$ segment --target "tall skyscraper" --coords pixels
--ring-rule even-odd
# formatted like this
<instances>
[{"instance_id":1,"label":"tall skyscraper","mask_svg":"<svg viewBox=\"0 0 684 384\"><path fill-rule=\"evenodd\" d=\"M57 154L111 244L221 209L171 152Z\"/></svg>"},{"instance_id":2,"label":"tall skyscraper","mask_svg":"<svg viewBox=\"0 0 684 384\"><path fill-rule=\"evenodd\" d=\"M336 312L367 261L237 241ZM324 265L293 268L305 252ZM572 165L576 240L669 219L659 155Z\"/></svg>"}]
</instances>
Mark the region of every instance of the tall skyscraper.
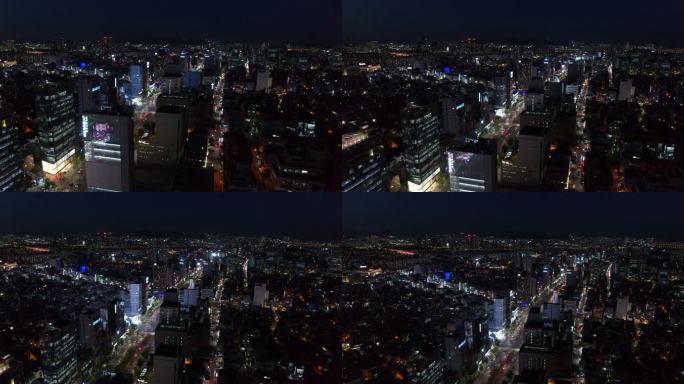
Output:
<instances>
[{"instance_id":1,"label":"tall skyscraper","mask_svg":"<svg viewBox=\"0 0 684 384\"><path fill-rule=\"evenodd\" d=\"M452 97L446 97L441 100L442 108L442 133L461 139L464 135L463 125L463 121L461 114L466 106L463 100Z\"/></svg>"},{"instance_id":2,"label":"tall skyscraper","mask_svg":"<svg viewBox=\"0 0 684 384\"><path fill-rule=\"evenodd\" d=\"M374 139L368 131L364 130L349 133L342 135L342 150L344 158L342 188L342 192L381 192L385 189L384 182L383 167L384 157L382 145Z\"/></svg>"},{"instance_id":3,"label":"tall skyscraper","mask_svg":"<svg viewBox=\"0 0 684 384\"><path fill-rule=\"evenodd\" d=\"M501 330L507 325L510 318L510 300L507 294L498 295L494 300L493 315L491 330L497 331Z\"/></svg>"},{"instance_id":4,"label":"tall skyscraper","mask_svg":"<svg viewBox=\"0 0 684 384\"><path fill-rule=\"evenodd\" d=\"M22 174L20 163L21 162L18 151L18 130L11 119L0 110L0 192L10 191L14 189L17 183L20 179Z\"/></svg>"},{"instance_id":5,"label":"tall skyscraper","mask_svg":"<svg viewBox=\"0 0 684 384\"><path fill-rule=\"evenodd\" d=\"M180 161L183 153L187 134L187 112L183 107L171 105L158 106L155 117L156 125L153 133L139 141L138 154L138 162L148 164L174 166Z\"/></svg>"},{"instance_id":6,"label":"tall skyscraper","mask_svg":"<svg viewBox=\"0 0 684 384\"><path fill-rule=\"evenodd\" d=\"M496 182L496 168L497 152L496 141L486 142L482 141L477 143L470 142L463 145L456 149L451 149L447 151L447 167L449 175L450 187L450 191L455 192L490 192L494 191Z\"/></svg>"},{"instance_id":7,"label":"tall skyscraper","mask_svg":"<svg viewBox=\"0 0 684 384\"><path fill-rule=\"evenodd\" d=\"M97 331L102 328L102 319L99 312L92 309L85 309L80 313L78 315L78 333L79 343L82 348L88 348L93 349L97 344Z\"/></svg>"},{"instance_id":8,"label":"tall skyscraper","mask_svg":"<svg viewBox=\"0 0 684 384\"><path fill-rule=\"evenodd\" d=\"M141 282L136 282L134 283L129 283L128 286L129 293L127 297L128 299L126 310L126 315L132 318L140 315L144 313L146 308L147 302L145 284Z\"/></svg>"},{"instance_id":9,"label":"tall skyscraper","mask_svg":"<svg viewBox=\"0 0 684 384\"><path fill-rule=\"evenodd\" d=\"M494 87L494 105L498 108L505 108L510 104L511 86L512 79L511 76L503 75L499 75L491 79Z\"/></svg>"},{"instance_id":10,"label":"tall skyscraper","mask_svg":"<svg viewBox=\"0 0 684 384\"><path fill-rule=\"evenodd\" d=\"M155 350L159 352L166 346L168 347L173 346L176 352L182 352L188 346L189 338L189 330L187 320L182 318L178 292L176 289L169 289L164 294L164 299L159 311L159 323L156 328L154 340L155 344Z\"/></svg>"},{"instance_id":11,"label":"tall skyscraper","mask_svg":"<svg viewBox=\"0 0 684 384\"><path fill-rule=\"evenodd\" d=\"M519 146L517 154L510 159L502 161L502 172L501 177L502 183L516 185L536 186L540 184L543 178L546 167L546 158L548 149L547 134L547 129L542 127L536 127L528 126L522 128L519 135Z\"/></svg>"},{"instance_id":12,"label":"tall skyscraper","mask_svg":"<svg viewBox=\"0 0 684 384\"><path fill-rule=\"evenodd\" d=\"M409 192L424 192L430 190L433 186L440 171L439 126L437 116L428 109L420 107L410 107L403 112L401 120L402 132Z\"/></svg>"},{"instance_id":13,"label":"tall skyscraper","mask_svg":"<svg viewBox=\"0 0 684 384\"><path fill-rule=\"evenodd\" d=\"M136 98L141 94L143 87L143 69L141 65L137 64L132 64L129 68L129 74L131 86L130 90L131 98Z\"/></svg>"},{"instance_id":14,"label":"tall skyscraper","mask_svg":"<svg viewBox=\"0 0 684 384\"><path fill-rule=\"evenodd\" d=\"M50 329L43 334L41 340L41 350L42 366L45 382L48 384L72 384L77 376L77 338L75 334L71 329L65 328L59 329Z\"/></svg>"},{"instance_id":15,"label":"tall skyscraper","mask_svg":"<svg viewBox=\"0 0 684 384\"><path fill-rule=\"evenodd\" d=\"M80 116L97 108L99 101L99 97L102 93L102 90L99 78L95 77L82 76L75 79L75 84L77 99L77 107L78 115Z\"/></svg>"},{"instance_id":16,"label":"tall skyscraper","mask_svg":"<svg viewBox=\"0 0 684 384\"><path fill-rule=\"evenodd\" d=\"M537 77L530 79L529 88L526 93L524 97L525 104L525 108L530 111L543 111L545 107L544 103L545 95L545 88L544 79Z\"/></svg>"},{"instance_id":17,"label":"tall skyscraper","mask_svg":"<svg viewBox=\"0 0 684 384\"><path fill-rule=\"evenodd\" d=\"M65 170L70 163L71 158L75 153L74 142L76 133L75 97L70 91L54 85L50 85L41 89L36 95L36 111L38 123L38 135L43 156L42 163L43 171L49 174L56 174Z\"/></svg>"},{"instance_id":18,"label":"tall skyscraper","mask_svg":"<svg viewBox=\"0 0 684 384\"><path fill-rule=\"evenodd\" d=\"M115 298L107 303L107 319L108 317L107 328L108 332L114 336L118 336L124 332L125 328L125 302L119 298Z\"/></svg>"},{"instance_id":19,"label":"tall skyscraper","mask_svg":"<svg viewBox=\"0 0 684 384\"><path fill-rule=\"evenodd\" d=\"M128 111L116 112L106 112L88 113L83 115L83 131L86 132L85 139L86 180L88 191L119 192L129 192L131 188L131 179L133 164L133 123L132 116Z\"/></svg>"}]
</instances>

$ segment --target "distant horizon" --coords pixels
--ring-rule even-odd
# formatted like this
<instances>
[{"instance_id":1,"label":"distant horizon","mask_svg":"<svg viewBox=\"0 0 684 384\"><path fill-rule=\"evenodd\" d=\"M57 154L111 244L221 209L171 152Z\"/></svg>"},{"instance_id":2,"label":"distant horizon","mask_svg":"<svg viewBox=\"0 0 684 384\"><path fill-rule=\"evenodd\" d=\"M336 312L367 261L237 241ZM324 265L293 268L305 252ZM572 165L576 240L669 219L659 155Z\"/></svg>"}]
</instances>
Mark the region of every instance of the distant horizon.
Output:
<instances>
[{"instance_id":1,"label":"distant horizon","mask_svg":"<svg viewBox=\"0 0 684 384\"><path fill-rule=\"evenodd\" d=\"M462 3L445 0L425 0L421 2L410 0L298 0L291 1L267 0L256 3L228 1L210 1L202 4L204 12L182 12L186 4L175 0L162 4L123 0L112 6L104 7L82 0L76 0L66 3L43 0L31 2L11 2L5 5L0 16L0 39L35 40L47 35L70 40L94 40L101 36L110 36L125 40L138 36L159 39L207 39L227 41L273 41L312 44L343 44L348 41L420 41L425 39L444 41L472 36L484 41L501 40L568 40L595 41L598 37L605 42L645 44L650 43L665 46L684 46L684 41L680 32L677 16L684 12L684 3L658 0L646 3L629 0L625 2L610 1L598 2L583 0L551 7L546 3L536 0L519 3L502 0L493 0L487 3Z\"/></svg>"},{"instance_id":2,"label":"distant horizon","mask_svg":"<svg viewBox=\"0 0 684 384\"><path fill-rule=\"evenodd\" d=\"M263 44L284 46L293 45L308 47L340 47L371 43L388 44L399 44L416 45L426 43L462 43L469 38L474 38L478 44L496 44L518 46L567 46L577 43L589 45L603 45L612 46L631 45L635 47L653 46L657 48L666 48L671 49L684 48L684 44L680 45L665 44L654 41L609 41L574 39L523 38L506 37L490 39L481 39L474 35L456 39L428 39L424 38L406 39L380 39L346 38L338 42L319 43L307 41L271 40L236 40L215 38L159 37L147 36L135 37L121 37L104 35L98 38L68 39L60 37L42 38L7 38L0 40L0 42L4 42L45 44L54 43L62 41L74 43L98 43L104 37L112 37L115 46L123 44L165 44L174 45L211 43L243 45L258 45Z\"/></svg>"},{"instance_id":3,"label":"distant horizon","mask_svg":"<svg viewBox=\"0 0 684 384\"><path fill-rule=\"evenodd\" d=\"M180 237L201 238L207 236L232 237L239 238L257 238L264 237L272 239L290 238L294 240L328 242L334 243L354 238L369 237L393 237L402 238L426 236L445 236L470 235L516 239L566 239L571 237L594 238L607 238L654 239L680 241L684 241L684 236L678 239L659 236L645 236L622 234L577 234L573 233L567 234L551 232L511 231L474 231L444 232L424 233L418 232L414 233L390 232L365 232L361 230L352 230L347 233L343 233L341 238L332 240L318 239L309 239L285 234L281 235L277 234L262 235L256 234L244 234L236 233L232 234L218 231L201 233L178 231L159 231L151 230L121 231L96 231L54 232L50 231L34 232L16 232L6 231L0 232L0 236L58 236L62 235L66 236L73 235L86 236L90 235L94 236L106 233L116 236L131 236L169 238Z\"/></svg>"},{"instance_id":4,"label":"distant horizon","mask_svg":"<svg viewBox=\"0 0 684 384\"><path fill-rule=\"evenodd\" d=\"M622 238L637 239L652 239L676 241L684 241L684 235L680 238L675 238L659 236L647 236L631 235L609 234L567 234L548 232L549 233L537 232L508 232L504 231L498 232L474 231L445 232L425 233L417 233L411 234L398 232L396 233L387 232L365 233L362 231L352 231L343 235L343 240L347 240L355 238L370 237L378 236L381 237L391 237L402 238L426 236L453 236L463 234L479 236L512 239L551 240L556 239L569 239L571 236L585 238L605 238L618 239Z\"/></svg>"},{"instance_id":5,"label":"distant horizon","mask_svg":"<svg viewBox=\"0 0 684 384\"><path fill-rule=\"evenodd\" d=\"M30 2L10 2L4 5L0 18L0 38L33 39L43 36L53 36L69 39L89 38L96 39L101 36L125 37L133 35L169 38L181 37L194 38L207 38L260 41L265 39L278 40L296 40L316 42L341 40L342 0L298 0L294 1L264 0L260 2L210 1L199 4L190 4L174 0L162 3L125 0L105 5L82 0L73 0L67 3L44 0Z\"/></svg>"},{"instance_id":6,"label":"distant horizon","mask_svg":"<svg viewBox=\"0 0 684 384\"><path fill-rule=\"evenodd\" d=\"M656 47L669 48L684 48L684 44L675 44L644 40L645 41L633 41L625 40L607 41L569 38L559 38L553 39L541 37L521 37L479 38L475 35L470 35L459 38L449 39L421 38L417 37L413 39L368 39L349 37L345 38L344 45L361 44L371 42L377 42L383 44L420 44L425 42L444 43L462 42L469 38L474 38L477 44L527 45L536 46L542 46L546 45L553 46L566 46L572 43L580 43L590 45L606 45L613 46L628 45L641 46L652 45Z\"/></svg>"},{"instance_id":7,"label":"distant horizon","mask_svg":"<svg viewBox=\"0 0 684 384\"><path fill-rule=\"evenodd\" d=\"M649 42L665 45L680 46L684 44L677 16L684 12L684 3L665 0L655 0L648 2L607 0L602 2L579 0L572 3L549 4L540 0L530 0L523 2L515 2L504 0L492 0L488 2L459 2L444 0L425 0L421 2L410 0L346 0L343 9L343 36L347 38L412 40L433 39L447 40L471 35L485 40L510 38L521 39L582 40L594 40L598 37L605 41L621 41L638 43Z\"/></svg>"},{"instance_id":8,"label":"distant horizon","mask_svg":"<svg viewBox=\"0 0 684 384\"><path fill-rule=\"evenodd\" d=\"M200 235L209 233L242 236L290 237L294 238L326 241L340 239L341 215L337 195L322 193L281 194L265 195L257 193L231 194L174 193L136 194L129 193L119 194L75 193L60 194L20 193L6 195L4 199L0 199L0 233L15 234L48 234L114 232L119 233L154 232L195 234Z\"/></svg>"},{"instance_id":9,"label":"distant horizon","mask_svg":"<svg viewBox=\"0 0 684 384\"><path fill-rule=\"evenodd\" d=\"M236 233L232 234L219 232L212 232L198 233L179 231L165 231L147 230L125 231L106 231L96 231L92 232L88 231L52 232L51 231L33 232L18 232L4 231L0 232L0 237L5 236L95 236L108 233L114 236L135 236L155 238L178 238L182 237L193 238L201 238L207 236L246 238L255 239L263 237L271 239L276 239L289 238L293 240L305 241L326 242L324 243L339 241L339 239L320 239L306 238L285 234L270 234L266 235L252 234L244 234Z\"/></svg>"},{"instance_id":10,"label":"distant horizon","mask_svg":"<svg viewBox=\"0 0 684 384\"><path fill-rule=\"evenodd\" d=\"M343 200L343 234L362 233L409 235L458 233L532 233L552 235L571 235L593 237L621 237L677 239L684 240L684 235L678 229L684 216L684 208L679 204L682 197L677 193L659 193L655 199L653 194L602 194L496 193L496 197L488 193L386 194L345 194Z\"/></svg>"}]
</instances>

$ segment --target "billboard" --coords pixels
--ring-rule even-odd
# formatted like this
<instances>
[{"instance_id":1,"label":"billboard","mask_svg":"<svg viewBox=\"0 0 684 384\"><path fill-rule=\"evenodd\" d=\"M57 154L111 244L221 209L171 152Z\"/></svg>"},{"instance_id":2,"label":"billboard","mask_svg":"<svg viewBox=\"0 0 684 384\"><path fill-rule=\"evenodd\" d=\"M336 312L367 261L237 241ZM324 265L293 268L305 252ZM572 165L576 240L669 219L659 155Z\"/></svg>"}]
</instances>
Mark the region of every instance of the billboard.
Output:
<instances>
[{"instance_id":1,"label":"billboard","mask_svg":"<svg viewBox=\"0 0 684 384\"><path fill-rule=\"evenodd\" d=\"M120 144L121 139L120 137L118 117L105 115L92 114L90 115L85 115L83 119L83 129L85 140L102 144Z\"/></svg>"},{"instance_id":2,"label":"billboard","mask_svg":"<svg viewBox=\"0 0 684 384\"><path fill-rule=\"evenodd\" d=\"M111 143L113 135L114 128L108 123L95 123L90 131L91 135L91 140L104 143Z\"/></svg>"}]
</instances>

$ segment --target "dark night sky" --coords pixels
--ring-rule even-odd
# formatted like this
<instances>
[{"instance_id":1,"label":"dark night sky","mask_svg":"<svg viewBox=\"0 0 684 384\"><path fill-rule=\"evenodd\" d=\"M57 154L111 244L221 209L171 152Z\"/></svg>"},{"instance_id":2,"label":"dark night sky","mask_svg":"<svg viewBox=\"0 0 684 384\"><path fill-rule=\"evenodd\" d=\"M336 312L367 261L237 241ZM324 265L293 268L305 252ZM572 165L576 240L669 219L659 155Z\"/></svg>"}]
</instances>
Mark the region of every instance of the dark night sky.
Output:
<instances>
[{"instance_id":1,"label":"dark night sky","mask_svg":"<svg viewBox=\"0 0 684 384\"><path fill-rule=\"evenodd\" d=\"M457 0L345 0L344 13L345 38L389 40L416 40L426 38L440 40L459 39L470 36L485 40L508 39L581 39L589 41L622 42L650 42L679 45L684 44L684 35L681 28L681 18L684 13L684 2L679 0L573 0L569 1L515 0L462 1Z\"/></svg>"},{"instance_id":2,"label":"dark night sky","mask_svg":"<svg viewBox=\"0 0 684 384\"><path fill-rule=\"evenodd\" d=\"M432 0L212 0L197 2L174 0L128 0L110 1L74 0L66 1L44 0L5 1L0 10L0 38L31 39L51 39L61 37L74 40L99 38L104 35L112 35L119 40L149 38L223 39L227 41L327 43L341 41L342 35L351 40L378 40L411 41L427 38L438 40L461 39L470 35L483 40L516 39L548 39L557 40L578 39L613 42L652 42L676 45L684 45L680 20L684 10L684 2L677 0L599 0L548 1L536 0L490 0L486 1Z\"/></svg>"},{"instance_id":3,"label":"dark night sky","mask_svg":"<svg viewBox=\"0 0 684 384\"><path fill-rule=\"evenodd\" d=\"M467 232L483 233L528 232L556 235L569 234L604 235L683 238L682 223L684 212L681 194L599 194L595 193L577 194L544 193L444 194L345 194L343 201L343 232L348 233L440 234Z\"/></svg>"},{"instance_id":4,"label":"dark night sky","mask_svg":"<svg viewBox=\"0 0 684 384\"><path fill-rule=\"evenodd\" d=\"M51 39L60 37L76 40L91 40L106 35L111 35L118 39L156 38L221 39L228 41L258 42L263 41L317 43L338 42L341 38L341 0L261 0L257 1L231 0L186 1L176 0L129 0L107 1L77 0L62 1L54 0L5 0L0 8L0 38L39 39Z\"/></svg>"},{"instance_id":5,"label":"dark night sky","mask_svg":"<svg viewBox=\"0 0 684 384\"><path fill-rule=\"evenodd\" d=\"M260 236L289 236L305 239L333 240L340 237L341 222L340 199L338 194L319 193L311 194L213 194L165 193L97 194L6 194L0 198L0 232L25 233L84 233L102 231L111 231L117 233L147 231L201 234L209 232L218 234Z\"/></svg>"}]
</instances>

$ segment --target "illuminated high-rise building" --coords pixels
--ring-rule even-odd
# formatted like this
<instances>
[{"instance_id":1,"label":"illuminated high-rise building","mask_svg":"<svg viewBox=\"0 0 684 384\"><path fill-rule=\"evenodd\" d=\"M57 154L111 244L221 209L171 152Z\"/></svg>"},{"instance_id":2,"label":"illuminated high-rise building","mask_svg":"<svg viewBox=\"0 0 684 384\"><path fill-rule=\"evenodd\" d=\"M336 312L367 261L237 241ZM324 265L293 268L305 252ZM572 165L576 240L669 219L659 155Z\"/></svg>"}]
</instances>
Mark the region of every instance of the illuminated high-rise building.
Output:
<instances>
[{"instance_id":1,"label":"illuminated high-rise building","mask_svg":"<svg viewBox=\"0 0 684 384\"><path fill-rule=\"evenodd\" d=\"M495 331L498 331L503 329L507 326L510 319L510 298L505 294L495 296L497 297L494 299L493 314L492 322L490 328Z\"/></svg>"},{"instance_id":2,"label":"illuminated high-rise building","mask_svg":"<svg viewBox=\"0 0 684 384\"><path fill-rule=\"evenodd\" d=\"M49 174L58 174L66 169L75 153L74 141L76 137L76 127L75 98L72 92L61 87L50 85L41 89L36 95L36 111L38 123L38 135L43 156L42 163L43 171Z\"/></svg>"},{"instance_id":3,"label":"illuminated high-rise building","mask_svg":"<svg viewBox=\"0 0 684 384\"><path fill-rule=\"evenodd\" d=\"M125 328L125 302L119 298L115 298L107 303L107 331L111 334L115 336L120 336L124 332Z\"/></svg>"},{"instance_id":4,"label":"illuminated high-rise building","mask_svg":"<svg viewBox=\"0 0 684 384\"><path fill-rule=\"evenodd\" d=\"M515 154L510 158L502 161L501 181L505 184L514 185L518 185L535 186L540 184L545 175L547 162L546 160L549 147L548 142L548 129L543 127L526 126L521 129L519 136L519 142L517 154Z\"/></svg>"},{"instance_id":5,"label":"illuminated high-rise building","mask_svg":"<svg viewBox=\"0 0 684 384\"><path fill-rule=\"evenodd\" d=\"M439 132L439 123L436 115L427 108L417 107L410 107L402 113L401 124L409 192L425 192L432 188L440 171Z\"/></svg>"},{"instance_id":6,"label":"illuminated high-rise building","mask_svg":"<svg viewBox=\"0 0 684 384\"><path fill-rule=\"evenodd\" d=\"M131 98L139 97L143 89L143 69L141 65L137 64L132 64L129 68L129 74L131 87L130 88Z\"/></svg>"},{"instance_id":7,"label":"illuminated high-rise building","mask_svg":"<svg viewBox=\"0 0 684 384\"><path fill-rule=\"evenodd\" d=\"M18 152L18 130L13 121L0 110L0 192L10 191L14 189L21 177L22 173L20 165L20 158Z\"/></svg>"},{"instance_id":8,"label":"illuminated high-rise building","mask_svg":"<svg viewBox=\"0 0 684 384\"><path fill-rule=\"evenodd\" d=\"M545 87L544 80L538 77L534 77L529 80L528 89L524 97L525 108L530 111L543 111L545 107Z\"/></svg>"},{"instance_id":9,"label":"illuminated high-rise building","mask_svg":"<svg viewBox=\"0 0 684 384\"><path fill-rule=\"evenodd\" d=\"M76 335L74 331L68 328L54 329L47 330L42 336L41 341L41 353L42 367L45 383L50 384L70 384L74 382L77 376L77 353L78 343Z\"/></svg>"},{"instance_id":10,"label":"illuminated high-rise building","mask_svg":"<svg viewBox=\"0 0 684 384\"><path fill-rule=\"evenodd\" d=\"M187 135L187 115L185 110L181 107L169 106L162 106L157 109L156 118L156 135L157 143L163 146L165 150L165 161L171 164L175 164L179 162L184 151L185 139Z\"/></svg>"},{"instance_id":11,"label":"illuminated high-rise building","mask_svg":"<svg viewBox=\"0 0 684 384\"><path fill-rule=\"evenodd\" d=\"M449 175L450 187L450 191L455 192L490 192L494 191L496 182L496 160L497 156L496 147L496 143L492 141L482 141L477 143L469 142L456 149L451 149L447 151L447 168Z\"/></svg>"},{"instance_id":12,"label":"illuminated high-rise building","mask_svg":"<svg viewBox=\"0 0 684 384\"><path fill-rule=\"evenodd\" d=\"M505 108L510 104L511 86L512 79L510 75L501 75L493 77L492 81L494 89L494 105L498 108Z\"/></svg>"},{"instance_id":13,"label":"illuminated high-rise building","mask_svg":"<svg viewBox=\"0 0 684 384\"><path fill-rule=\"evenodd\" d=\"M384 180L384 152L381 144L365 130L352 132L342 135L343 169L342 192L381 192L385 189Z\"/></svg>"},{"instance_id":14,"label":"illuminated high-rise building","mask_svg":"<svg viewBox=\"0 0 684 384\"><path fill-rule=\"evenodd\" d=\"M126 315L131 318L136 317L144 313L146 309L147 304L147 300L145 283L139 282L133 283L128 283L128 290L129 292L127 298L128 299L126 307Z\"/></svg>"},{"instance_id":15,"label":"illuminated high-rise building","mask_svg":"<svg viewBox=\"0 0 684 384\"><path fill-rule=\"evenodd\" d=\"M133 163L133 124L132 115L125 111L120 113L108 112L87 113L83 115L82 127L84 134L85 146L86 180L88 191L117 192L127 192L131 190L131 183Z\"/></svg>"}]
</instances>

